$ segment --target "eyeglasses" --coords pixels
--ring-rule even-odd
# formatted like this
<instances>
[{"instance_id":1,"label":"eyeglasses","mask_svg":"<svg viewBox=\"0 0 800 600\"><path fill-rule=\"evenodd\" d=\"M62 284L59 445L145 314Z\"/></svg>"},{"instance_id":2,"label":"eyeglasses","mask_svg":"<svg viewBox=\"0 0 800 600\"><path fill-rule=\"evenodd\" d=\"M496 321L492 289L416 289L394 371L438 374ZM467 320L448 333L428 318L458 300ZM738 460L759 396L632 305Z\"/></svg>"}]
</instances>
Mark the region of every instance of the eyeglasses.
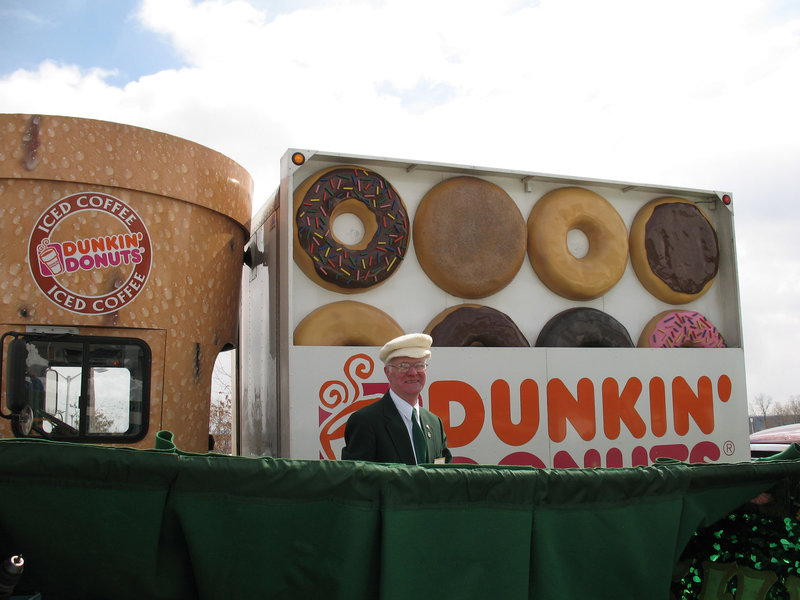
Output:
<instances>
[{"instance_id":1,"label":"eyeglasses","mask_svg":"<svg viewBox=\"0 0 800 600\"><path fill-rule=\"evenodd\" d=\"M390 364L387 366L394 368L403 373L407 372L413 368L416 372L424 372L427 368L427 363L423 362L415 363L402 362L397 364Z\"/></svg>"}]
</instances>

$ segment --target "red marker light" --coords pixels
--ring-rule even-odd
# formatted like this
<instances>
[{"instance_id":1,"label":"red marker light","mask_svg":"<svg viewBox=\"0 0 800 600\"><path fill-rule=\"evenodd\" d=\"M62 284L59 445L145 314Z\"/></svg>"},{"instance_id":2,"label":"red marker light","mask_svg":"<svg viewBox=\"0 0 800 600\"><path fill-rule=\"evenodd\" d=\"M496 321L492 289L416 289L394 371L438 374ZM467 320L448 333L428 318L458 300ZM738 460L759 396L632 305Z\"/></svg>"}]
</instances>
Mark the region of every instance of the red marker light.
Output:
<instances>
[{"instance_id":1,"label":"red marker light","mask_svg":"<svg viewBox=\"0 0 800 600\"><path fill-rule=\"evenodd\" d=\"M730 194L723 194L721 198L722 201L726 206L731 204L732 202L732 198Z\"/></svg>"}]
</instances>

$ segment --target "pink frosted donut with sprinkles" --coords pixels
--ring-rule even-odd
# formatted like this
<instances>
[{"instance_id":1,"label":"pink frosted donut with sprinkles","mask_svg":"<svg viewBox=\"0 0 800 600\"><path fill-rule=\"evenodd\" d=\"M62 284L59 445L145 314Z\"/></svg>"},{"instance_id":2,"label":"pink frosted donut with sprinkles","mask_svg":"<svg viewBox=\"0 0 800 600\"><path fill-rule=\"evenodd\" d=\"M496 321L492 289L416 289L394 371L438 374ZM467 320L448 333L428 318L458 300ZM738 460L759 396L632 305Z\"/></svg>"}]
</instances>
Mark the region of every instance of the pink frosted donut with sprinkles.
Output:
<instances>
[{"instance_id":1,"label":"pink frosted donut with sprinkles","mask_svg":"<svg viewBox=\"0 0 800 600\"><path fill-rule=\"evenodd\" d=\"M638 342L638 347L661 348L687 347L708 348L725 348L726 344L723 337L718 330L705 316L698 312L687 310L679 310L675 311L665 311L652 318L644 328Z\"/></svg>"},{"instance_id":2,"label":"pink frosted donut with sprinkles","mask_svg":"<svg viewBox=\"0 0 800 600\"><path fill-rule=\"evenodd\" d=\"M318 285L330 290L343 293L357 293L382 283L397 270L407 251L410 237L409 220L406 207L399 195L387 180L374 171L355 166L338 166L318 172L303 182L294 193L295 234L294 239L294 259L303 272ZM337 238L333 230L333 222L342 214L351 214L361 221L365 233L359 241L347 243Z\"/></svg>"}]
</instances>

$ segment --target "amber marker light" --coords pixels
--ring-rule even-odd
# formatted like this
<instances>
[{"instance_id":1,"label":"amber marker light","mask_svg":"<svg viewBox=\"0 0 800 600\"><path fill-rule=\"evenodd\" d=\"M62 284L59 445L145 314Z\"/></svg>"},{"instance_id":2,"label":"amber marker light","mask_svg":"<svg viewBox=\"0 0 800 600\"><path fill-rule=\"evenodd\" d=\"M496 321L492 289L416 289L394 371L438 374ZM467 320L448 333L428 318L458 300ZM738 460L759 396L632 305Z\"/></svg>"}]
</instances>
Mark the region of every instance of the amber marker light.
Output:
<instances>
[{"instance_id":1,"label":"amber marker light","mask_svg":"<svg viewBox=\"0 0 800 600\"><path fill-rule=\"evenodd\" d=\"M305 160L305 156L300 152L294 152L291 159L293 163L294 164L298 166L304 164Z\"/></svg>"}]
</instances>

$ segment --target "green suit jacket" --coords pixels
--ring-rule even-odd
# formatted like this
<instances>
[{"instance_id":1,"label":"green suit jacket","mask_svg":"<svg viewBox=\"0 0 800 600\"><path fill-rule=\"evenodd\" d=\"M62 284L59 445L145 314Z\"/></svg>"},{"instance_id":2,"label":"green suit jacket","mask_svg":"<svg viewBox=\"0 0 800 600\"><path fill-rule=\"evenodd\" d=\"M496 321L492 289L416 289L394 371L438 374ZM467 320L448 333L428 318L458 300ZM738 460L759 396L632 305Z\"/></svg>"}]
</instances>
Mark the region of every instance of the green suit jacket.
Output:
<instances>
[{"instance_id":1,"label":"green suit jacket","mask_svg":"<svg viewBox=\"0 0 800 600\"><path fill-rule=\"evenodd\" d=\"M342 460L363 460L377 462L404 463L408 465L416 465L411 441L406 427L388 391L381 399L355 412L349 417L345 430L345 446L342 450ZM433 463L437 459L444 458L446 463L452 462L452 455L447 446L446 436L441 420L433 413L426 409L420 407L420 419L427 446L429 463Z\"/></svg>"}]
</instances>

